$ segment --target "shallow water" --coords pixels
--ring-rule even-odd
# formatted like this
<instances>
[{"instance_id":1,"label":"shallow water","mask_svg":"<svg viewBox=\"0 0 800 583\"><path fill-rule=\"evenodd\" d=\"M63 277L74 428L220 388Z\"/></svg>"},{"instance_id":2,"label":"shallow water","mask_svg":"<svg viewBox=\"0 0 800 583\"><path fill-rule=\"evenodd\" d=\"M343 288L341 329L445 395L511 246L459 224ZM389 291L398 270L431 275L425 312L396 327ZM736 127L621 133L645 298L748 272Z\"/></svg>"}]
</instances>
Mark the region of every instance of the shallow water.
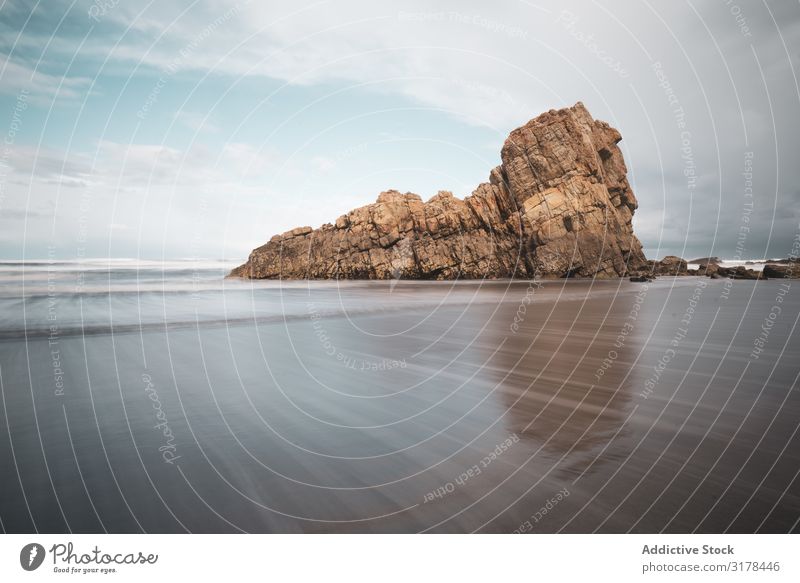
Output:
<instances>
[{"instance_id":1,"label":"shallow water","mask_svg":"<svg viewBox=\"0 0 800 583\"><path fill-rule=\"evenodd\" d=\"M800 286L795 282L662 278L648 285L625 281L471 282L250 282L221 279L231 266L223 262L0 264L0 407L0 523L6 532L472 532L694 532L797 531L800 512L798 425L800 410L797 320L800 313Z\"/></svg>"}]
</instances>

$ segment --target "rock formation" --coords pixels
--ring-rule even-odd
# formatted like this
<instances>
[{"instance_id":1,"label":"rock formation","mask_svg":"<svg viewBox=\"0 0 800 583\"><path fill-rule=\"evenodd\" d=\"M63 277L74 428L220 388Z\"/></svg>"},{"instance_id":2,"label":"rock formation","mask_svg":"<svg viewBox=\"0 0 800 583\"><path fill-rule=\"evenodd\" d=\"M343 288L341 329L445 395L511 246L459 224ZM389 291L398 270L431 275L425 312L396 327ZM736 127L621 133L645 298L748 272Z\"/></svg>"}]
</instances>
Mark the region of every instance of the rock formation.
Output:
<instances>
[{"instance_id":1,"label":"rock formation","mask_svg":"<svg viewBox=\"0 0 800 583\"><path fill-rule=\"evenodd\" d=\"M649 272L655 275L686 275L688 272L688 265L686 260L676 256L669 255L664 257L661 261L648 261Z\"/></svg>"},{"instance_id":2,"label":"rock formation","mask_svg":"<svg viewBox=\"0 0 800 583\"><path fill-rule=\"evenodd\" d=\"M667 256L659 261L647 261L647 267L636 276L631 278L631 281L646 281L652 277L661 275L674 276L707 276L715 279L726 278L741 280L763 280L773 278L800 278L800 266L792 260L778 260L785 263L769 263L765 264L762 271L746 268L745 264L731 267L723 267L720 260L716 258L706 258L698 260L693 260L689 263L699 262L697 269L688 269L688 261L676 256ZM747 261L746 264L756 265L763 262L757 261Z\"/></svg>"},{"instance_id":3,"label":"rock formation","mask_svg":"<svg viewBox=\"0 0 800 583\"><path fill-rule=\"evenodd\" d=\"M774 278L796 278L800 277L800 265L794 261L791 261L786 264L769 264L765 265L762 272L765 277Z\"/></svg>"},{"instance_id":4,"label":"rock formation","mask_svg":"<svg viewBox=\"0 0 800 583\"><path fill-rule=\"evenodd\" d=\"M502 164L491 171L488 182L480 184L464 201L443 190L425 202L418 195L391 190L381 193L377 202L354 210L317 229L302 226L277 236L252 252L247 262L232 271L231 276L254 278L434 279L524 277L592 277L614 277L646 269L646 261L630 222L638 203L626 178L626 167L618 144L621 134L604 122L594 120L581 102L572 107L545 113L510 133L501 151Z\"/></svg>"},{"instance_id":5,"label":"rock formation","mask_svg":"<svg viewBox=\"0 0 800 583\"><path fill-rule=\"evenodd\" d=\"M717 272L718 276L734 279L746 279L751 280L768 279L768 276L759 271L748 269L744 266L740 265L735 267L728 268L720 267Z\"/></svg>"},{"instance_id":6,"label":"rock formation","mask_svg":"<svg viewBox=\"0 0 800 583\"><path fill-rule=\"evenodd\" d=\"M718 273L720 269L719 262L710 262L706 263L698 263L697 274L700 275L706 275L711 276Z\"/></svg>"}]
</instances>

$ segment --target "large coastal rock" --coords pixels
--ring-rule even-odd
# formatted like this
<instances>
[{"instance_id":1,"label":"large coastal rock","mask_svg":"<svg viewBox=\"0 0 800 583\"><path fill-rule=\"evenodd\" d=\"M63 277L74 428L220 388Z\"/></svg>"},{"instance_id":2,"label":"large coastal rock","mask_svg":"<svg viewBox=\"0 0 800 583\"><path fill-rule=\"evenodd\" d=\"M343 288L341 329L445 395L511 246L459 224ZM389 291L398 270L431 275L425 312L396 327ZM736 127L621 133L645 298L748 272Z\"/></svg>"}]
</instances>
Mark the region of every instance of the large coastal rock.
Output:
<instances>
[{"instance_id":1,"label":"large coastal rock","mask_svg":"<svg viewBox=\"0 0 800 583\"><path fill-rule=\"evenodd\" d=\"M621 134L604 122L594 120L581 102L572 107L543 114L510 133L501 151L502 164L491 171L488 182L481 184L463 201L444 190L424 202L419 195L391 190L381 193L376 202L354 210L317 229L302 226L277 236L252 252L247 262L233 270L230 275L249 278L446 279L464 278L541 277L615 277L646 268L646 261L631 224L637 202L626 177L626 167L618 144Z\"/></svg>"}]
</instances>

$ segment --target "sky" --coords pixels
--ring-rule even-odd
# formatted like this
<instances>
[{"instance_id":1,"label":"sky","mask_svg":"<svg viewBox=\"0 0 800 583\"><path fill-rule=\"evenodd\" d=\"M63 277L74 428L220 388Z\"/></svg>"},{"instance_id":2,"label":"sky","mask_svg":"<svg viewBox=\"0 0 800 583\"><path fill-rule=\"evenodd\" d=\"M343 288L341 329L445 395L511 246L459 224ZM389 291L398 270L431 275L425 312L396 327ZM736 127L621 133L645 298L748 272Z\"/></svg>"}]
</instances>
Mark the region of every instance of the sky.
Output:
<instances>
[{"instance_id":1,"label":"sky","mask_svg":"<svg viewBox=\"0 0 800 583\"><path fill-rule=\"evenodd\" d=\"M509 132L544 111L583 102L594 116L620 129L630 180L639 202L633 226L650 259L665 256L742 258L787 257L800 230L800 97L796 69L800 61L800 2L701 0L667 2L421 1L208 1L132 2L128 0L0 1L0 259L148 258L207 258L239 260L274 235L297 226L320 226L353 208L373 202L382 190L418 192L425 200L442 189L467 197L500 161L500 149Z\"/></svg>"}]
</instances>

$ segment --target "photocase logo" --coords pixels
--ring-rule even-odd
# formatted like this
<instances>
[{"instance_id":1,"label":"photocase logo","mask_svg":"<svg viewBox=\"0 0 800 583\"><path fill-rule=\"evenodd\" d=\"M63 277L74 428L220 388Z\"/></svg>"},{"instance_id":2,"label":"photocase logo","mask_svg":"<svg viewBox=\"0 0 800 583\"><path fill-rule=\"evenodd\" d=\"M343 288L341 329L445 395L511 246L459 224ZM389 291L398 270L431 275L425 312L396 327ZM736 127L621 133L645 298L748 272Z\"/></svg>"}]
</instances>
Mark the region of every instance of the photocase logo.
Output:
<instances>
[{"instance_id":1,"label":"photocase logo","mask_svg":"<svg viewBox=\"0 0 800 583\"><path fill-rule=\"evenodd\" d=\"M23 569L27 571L33 571L40 567L45 558L45 550L43 546L37 543L29 543L23 547L20 553L20 563Z\"/></svg>"}]
</instances>

